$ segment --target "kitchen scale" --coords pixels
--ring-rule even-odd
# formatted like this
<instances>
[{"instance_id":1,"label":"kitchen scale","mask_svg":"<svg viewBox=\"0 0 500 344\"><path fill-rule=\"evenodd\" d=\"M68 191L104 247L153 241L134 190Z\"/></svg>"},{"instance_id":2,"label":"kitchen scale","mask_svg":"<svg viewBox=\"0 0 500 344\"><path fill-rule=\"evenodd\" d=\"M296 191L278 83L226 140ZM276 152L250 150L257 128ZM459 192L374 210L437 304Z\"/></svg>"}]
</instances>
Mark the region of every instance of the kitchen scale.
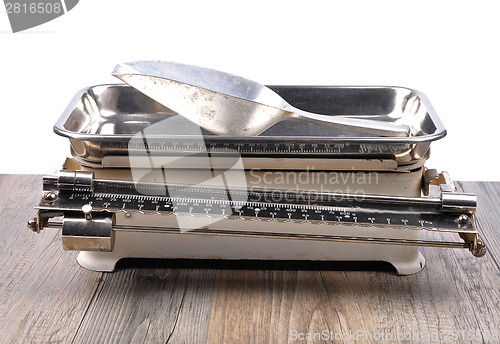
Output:
<instances>
[{"instance_id":1,"label":"kitchen scale","mask_svg":"<svg viewBox=\"0 0 500 344\"><path fill-rule=\"evenodd\" d=\"M476 257L484 256L486 250L475 227L476 196L457 192L447 172L440 173L424 166L429 156L431 143L444 137L446 132L428 100L421 92L402 87L274 86L269 87L294 107L324 115L405 125L409 128L408 136L383 136L286 118L255 136L216 135L202 128L128 84L107 84L85 88L78 93L54 126L55 133L69 139L71 153L57 173L43 178L43 192L36 217L27 224L35 233L47 228L61 228L63 249L80 251L77 260L82 267L99 271L113 271L121 258L346 261L383 261L391 263L401 275L416 273L424 267L425 259L419 251L420 246L467 249Z\"/></svg>"}]
</instances>

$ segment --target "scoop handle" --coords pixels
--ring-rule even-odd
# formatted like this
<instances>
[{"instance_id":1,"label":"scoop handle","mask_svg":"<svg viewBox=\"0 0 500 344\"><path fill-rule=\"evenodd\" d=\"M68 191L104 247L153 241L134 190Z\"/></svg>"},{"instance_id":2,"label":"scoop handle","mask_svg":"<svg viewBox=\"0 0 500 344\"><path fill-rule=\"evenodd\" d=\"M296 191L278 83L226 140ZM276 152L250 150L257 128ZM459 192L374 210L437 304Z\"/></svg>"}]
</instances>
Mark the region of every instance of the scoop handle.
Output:
<instances>
[{"instance_id":1,"label":"scoop handle","mask_svg":"<svg viewBox=\"0 0 500 344\"><path fill-rule=\"evenodd\" d=\"M337 128L339 129L357 132L376 136L397 137L408 137L410 133L410 126L390 122L386 122L364 119L344 117L323 115L312 113L292 107L291 108L291 117L309 122L310 123Z\"/></svg>"}]
</instances>

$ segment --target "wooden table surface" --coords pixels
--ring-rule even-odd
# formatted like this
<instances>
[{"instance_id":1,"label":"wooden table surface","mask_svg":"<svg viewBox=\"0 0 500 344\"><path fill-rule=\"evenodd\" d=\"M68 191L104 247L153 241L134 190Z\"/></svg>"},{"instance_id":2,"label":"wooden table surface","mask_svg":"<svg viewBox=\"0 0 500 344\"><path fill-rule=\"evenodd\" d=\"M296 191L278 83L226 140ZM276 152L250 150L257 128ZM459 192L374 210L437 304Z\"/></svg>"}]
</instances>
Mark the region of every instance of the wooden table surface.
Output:
<instances>
[{"instance_id":1,"label":"wooden table surface","mask_svg":"<svg viewBox=\"0 0 500 344\"><path fill-rule=\"evenodd\" d=\"M29 175L0 175L0 263L0 343L158 343L253 343L320 342L323 338L327 342L363 343L368 342L466 342L500 343L500 183L470 182L457 183L463 191L476 193L479 199L477 224L488 249L487 256L477 259L466 250L454 249L421 248L428 263L424 270L412 276L398 276L386 264L332 263L324 264L302 263L233 263L137 260L125 262L113 273L93 272L80 267L75 260L77 253L62 250L60 230L45 230L37 235L26 228L26 222L36 214L33 208L41 197L41 177Z\"/></svg>"}]
</instances>

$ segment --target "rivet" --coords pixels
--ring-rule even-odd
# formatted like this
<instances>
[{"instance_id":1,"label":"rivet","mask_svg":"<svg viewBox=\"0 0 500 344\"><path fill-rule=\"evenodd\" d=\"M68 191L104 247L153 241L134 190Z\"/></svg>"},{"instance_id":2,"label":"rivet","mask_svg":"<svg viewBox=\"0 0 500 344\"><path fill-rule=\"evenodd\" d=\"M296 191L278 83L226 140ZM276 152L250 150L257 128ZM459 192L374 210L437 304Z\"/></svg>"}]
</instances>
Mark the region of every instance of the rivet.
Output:
<instances>
[{"instance_id":1,"label":"rivet","mask_svg":"<svg viewBox=\"0 0 500 344\"><path fill-rule=\"evenodd\" d=\"M30 219L27 224L28 228L35 232L38 232L38 223L36 218L32 218L34 219Z\"/></svg>"},{"instance_id":2,"label":"rivet","mask_svg":"<svg viewBox=\"0 0 500 344\"><path fill-rule=\"evenodd\" d=\"M462 214L455 220L460 224L466 224L470 223L470 219L468 215L464 214Z\"/></svg>"},{"instance_id":3,"label":"rivet","mask_svg":"<svg viewBox=\"0 0 500 344\"><path fill-rule=\"evenodd\" d=\"M53 192L48 192L44 194L43 198L44 200L49 202L54 201L57 199L57 195Z\"/></svg>"},{"instance_id":4,"label":"rivet","mask_svg":"<svg viewBox=\"0 0 500 344\"><path fill-rule=\"evenodd\" d=\"M82 212L84 213L85 217L87 220L91 220L92 218L91 211L92 213L92 206L90 204L86 204L82 206Z\"/></svg>"}]
</instances>

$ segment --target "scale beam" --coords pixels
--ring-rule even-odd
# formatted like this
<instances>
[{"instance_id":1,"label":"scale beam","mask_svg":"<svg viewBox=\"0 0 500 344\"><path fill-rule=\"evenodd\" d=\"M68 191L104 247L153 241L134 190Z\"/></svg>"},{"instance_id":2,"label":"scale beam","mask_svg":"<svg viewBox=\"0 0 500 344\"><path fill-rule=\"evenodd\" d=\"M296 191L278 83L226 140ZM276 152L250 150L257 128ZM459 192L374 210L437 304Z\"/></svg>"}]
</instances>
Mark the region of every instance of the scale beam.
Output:
<instances>
[{"instance_id":1,"label":"scale beam","mask_svg":"<svg viewBox=\"0 0 500 344\"><path fill-rule=\"evenodd\" d=\"M167 185L159 183L137 183L125 181L94 179L92 172L64 171L58 176L44 178L44 197L38 206L40 218L30 225L36 231L50 226L48 219L56 216L65 216L67 236L72 238L68 247L75 248L72 226L79 230L87 223L91 234L95 229L92 224L93 214L112 217L123 212L127 217L133 214L201 218L210 218L213 222L226 221L259 221L330 225L343 225L372 228L390 228L402 230L419 230L458 233L465 242L454 242L411 240L402 240L387 238L305 234L221 230L207 226L202 229L169 228L160 231L204 235L262 237L288 239L372 243L420 246L467 248L477 257L485 254L484 244L478 240L478 233L474 227L474 216L476 199L474 195L442 191L440 197L407 197L372 195L360 195L303 191L232 188L231 192L245 197L246 201L233 201L226 198L228 190L223 187L211 186ZM93 244L87 232L82 240L85 249L112 250L112 243L104 244L99 235ZM120 227L109 225L108 235L110 239L112 230L120 230ZM138 226L134 230L146 230Z\"/></svg>"}]
</instances>

